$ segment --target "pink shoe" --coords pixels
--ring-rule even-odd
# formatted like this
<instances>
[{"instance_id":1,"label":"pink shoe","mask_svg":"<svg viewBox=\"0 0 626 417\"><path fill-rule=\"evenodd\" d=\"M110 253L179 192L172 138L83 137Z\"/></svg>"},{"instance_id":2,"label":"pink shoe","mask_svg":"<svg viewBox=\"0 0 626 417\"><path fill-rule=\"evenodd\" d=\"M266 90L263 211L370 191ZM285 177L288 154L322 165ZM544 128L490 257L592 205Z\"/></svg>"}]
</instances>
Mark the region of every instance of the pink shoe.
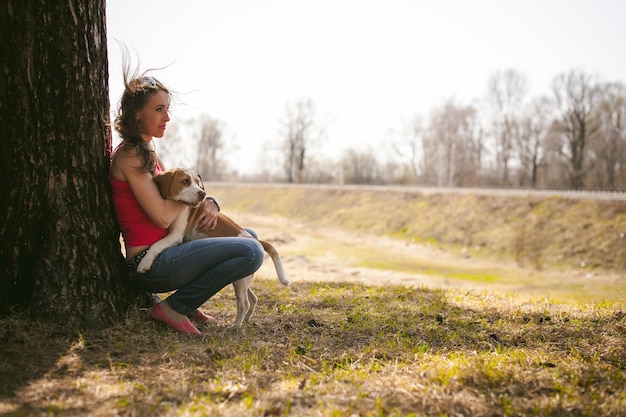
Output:
<instances>
[{"instance_id":1,"label":"pink shoe","mask_svg":"<svg viewBox=\"0 0 626 417\"><path fill-rule=\"evenodd\" d=\"M177 323L170 318L163 309L160 303L153 307L150 313L151 318L164 324L170 327L179 333L199 335L202 333L187 319L179 323Z\"/></svg>"},{"instance_id":2,"label":"pink shoe","mask_svg":"<svg viewBox=\"0 0 626 417\"><path fill-rule=\"evenodd\" d=\"M200 310L196 310L187 314L189 318L202 323L210 321L216 321L216 318L212 316L208 315Z\"/></svg>"}]
</instances>

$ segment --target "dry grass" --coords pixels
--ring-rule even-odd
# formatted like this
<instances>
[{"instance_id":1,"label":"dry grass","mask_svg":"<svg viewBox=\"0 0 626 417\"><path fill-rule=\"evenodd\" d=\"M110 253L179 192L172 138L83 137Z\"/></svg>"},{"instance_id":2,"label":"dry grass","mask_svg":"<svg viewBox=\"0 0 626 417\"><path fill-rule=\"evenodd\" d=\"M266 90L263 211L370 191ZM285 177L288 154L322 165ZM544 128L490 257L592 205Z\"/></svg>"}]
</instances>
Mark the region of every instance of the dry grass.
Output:
<instances>
[{"instance_id":1,"label":"dry grass","mask_svg":"<svg viewBox=\"0 0 626 417\"><path fill-rule=\"evenodd\" d=\"M626 408L626 304L623 300L623 236L626 224L623 206L553 200L523 203L466 196L452 202L441 196L417 196L301 190L271 190L232 188L222 201L226 210L253 210L257 215L237 213L236 218L278 246L293 284L289 289L279 286L267 261L252 285L260 299L253 321L238 332L230 326L235 316L234 294L230 287L206 303L205 309L218 317L218 322L201 328L204 336L196 338L179 335L148 319L146 311L132 309L123 323L113 323L107 330L78 332L17 316L0 320L0 415L12 416L451 416L623 416ZM577 259L588 259L590 267L581 271ZM285 215L290 219L258 215L266 212ZM492 214L487 223L483 209Z\"/></svg>"},{"instance_id":2,"label":"dry grass","mask_svg":"<svg viewBox=\"0 0 626 417\"><path fill-rule=\"evenodd\" d=\"M253 322L239 332L229 327L235 315L232 289L205 305L210 312L220 312L218 323L204 327L202 339L179 335L148 319L144 311L130 310L126 321L103 331L79 333L17 317L1 321L0 408L1 415L186 416L409 416L620 416L626 407L625 373L626 359L626 305L620 304L574 308L548 303L518 302L487 293L467 293L406 287L375 287L346 283L295 283L292 289L281 288L275 281L258 279L254 286L261 301Z\"/></svg>"}]
</instances>

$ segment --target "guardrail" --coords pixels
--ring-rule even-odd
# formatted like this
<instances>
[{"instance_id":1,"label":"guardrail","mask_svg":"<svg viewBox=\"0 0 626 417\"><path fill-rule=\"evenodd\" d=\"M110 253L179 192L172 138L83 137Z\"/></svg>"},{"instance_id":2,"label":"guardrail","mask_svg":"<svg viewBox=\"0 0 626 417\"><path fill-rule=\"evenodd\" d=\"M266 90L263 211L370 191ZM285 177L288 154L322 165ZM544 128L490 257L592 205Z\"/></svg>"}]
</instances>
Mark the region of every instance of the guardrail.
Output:
<instances>
[{"instance_id":1,"label":"guardrail","mask_svg":"<svg viewBox=\"0 0 626 417\"><path fill-rule=\"evenodd\" d=\"M370 190L415 193L445 193L491 195L557 197L576 199L584 199L607 200L626 201L626 190L588 189L583 190L579 189L554 188L546 189L489 187L473 187L469 188L459 187L410 186L388 185L316 184L270 183L241 182L237 183L223 182L214 182L215 186L247 186L277 188L298 188L344 190Z\"/></svg>"}]
</instances>

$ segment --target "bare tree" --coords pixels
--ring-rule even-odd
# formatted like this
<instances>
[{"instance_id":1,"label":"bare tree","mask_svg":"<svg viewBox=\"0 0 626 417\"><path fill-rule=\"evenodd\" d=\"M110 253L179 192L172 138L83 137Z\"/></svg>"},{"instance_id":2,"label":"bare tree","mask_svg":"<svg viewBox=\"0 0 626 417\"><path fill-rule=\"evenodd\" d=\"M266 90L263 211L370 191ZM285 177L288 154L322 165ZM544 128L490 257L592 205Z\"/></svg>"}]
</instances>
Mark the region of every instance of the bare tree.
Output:
<instances>
[{"instance_id":1,"label":"bare tree","mask_svg":"<svg viewBox=\"0 0 626 417\"><path fill-rule=\"evenodd\" d=\"M197 147L197 153L196 168L206 180L213 181L221 179L221 174L224 167L223 156L223 152L225 148L225 144L223 140L223 124L219 120L215 119L208 115L204 114L199 117L199 129Z\"/></svg>"},{"instance_id":2,"label":"bare tree","mask_svg":"<svg viewBox=\"0 0 626 417\"><path fill-rule=\"evenodd\" d=\"M540 97L535 99L526 107L526 111L520 122L520 130L517 138L518 142L516 147L518 152L520 164L518 179L520 186L526 186L537 187L538 183L539 167L542 162L544 151L543 143L553 121L553 103L546 97Z\"/></svg>"},{"instance_id":3,"label":"bare tree","mask_svg":"<svg viewBox=\"0 0 626 417\"><path fill-rule=\"evenodd\" d=\"M449 100L443 107L431 113L429 125L423 137L423 182L439 186L459 186L476 185L480 169L480 162L482 151L482 136L477 119L477 112L473 106L458 106Z\"/></svg>"},{"instance_id":4,"label":"bare tree","mask_svg":"<svg viewBox=\"0 0 626 417\"><path fill-rule=\"evenodd\" d=\"M492 132L494 141L496 164L496 168L500 173L500 177L503 185L511 185L509 165L515 151L515 146L520 143L520 113L528 88L527 77L514 70L510 69L503 71L496 71L488 80L488 101L491 105L493 113L492 120Z\"/></svg>"},{"instance_id":5,"label":"bare tree","mask_svg":"<svg viewBox=\"0 0 626 417\"><path fill-rule=\"evenodd\" d=\"M290 183L296 182L298 183L303 182L306 164L309 151L321 141L323 134L321 127L316 124L315 115L315 111L313 103L310 99L301 99L294 105L287 105L285 118L282 122L284 141L284 167L287 180Z\"/></svg>"},{"instance_id":6,"label":"bare tree","mask_svg":"<svg viewBox=\"0 0 626 417\"><path fill-rule=\"evenodd\" d=\"M345 151L341 160L341 164L343 172L343 176L345 183L354 184L373 184L379 181L379 164L375 153L371 150L366 151L362 151L352 148Z\"/></svg>"},{"instance_id":7,"label":"bare tree","mask_svg":"<svg viewBox=\"0 0 626 417\"><path fill-rule=\"evenodd\" d=\"M484 139L485 137L483 125L480 119L476 106L468 106L464 108L464 136L465 144L464 177L462 182L464 186L472 186L483 185L483 168L483 160L485 152L485 148Z\"/></svg>"},{"instance_id":8,"label":"bare tree","mask_svg":"<svg viewBox=\"0 0 626 417\"><path fill-rule=\"evenodd\" d=\"M597 114L600 130L592 146L594 157L596 161L596 187L615 189L619 186L625 187L624 178L620 178L620 173L626 173L626 88L623 83L616 82L614 83L606 83L599 87L600 100L597 110Z\"/></svg>"},{"instance_id":9,"label":"bare tree","mask_svg":"<svg viewBox=\"0 0 626 417\"><path fill-rule=\"evenodd\" d=\"M405 130L404 139L400 144L395 144L392 146L394 151L401 159L406 164L408 160L408 165L412 174L415 178L419 177L421 170L420 166L423 161L421 153L422 150L424 129L422 117L417 114L411 121Z\"/></svg>"},{"instance_id":10,"label":"bare tree","mask_svg":"<svg viewBox=\"0 0 626 417\"><path fill-rule=\"evenodd\" d=\"M580 70L573 70L556 76L552 85L557 110L559 115L557 125L563 139L563 145L560 150L560 154L569 162L568 173L570 186L577 188L584 188L587 168L585 164L590 145L598 133L600 125L594 115L597 110L599 97L596 78Z\"/></svg>"},{"instance_id":11,"label":"bare tree","mask_svg":"<svg viewBox=\"0 0 626 417\"><path fill-rule=\"evenodd\" d=\"M343 180L339 171L337 162L326 157L318 157L308 163L306 171L306 182L310 183L327 184L335 182L341 183Z\"/></svg>"},{"instance_id":12,"label":"bare tree","mask_svg":"<svg viewBox=\"0 0 626 417\"><path fill-rule=\"evenodd\" d=\"M6 139L0 157L0 230L2 237L0 245L0 315L14 310L28 310L32 317L76 327L101 327L120 319L136 294L125 285L127 274L119 243L119 229L116 225L109 185L109 161L111 150L105 17L104 0L51 2L24 0L4 3L0 10L0 49L2 76L0 80L0 122Z\"/></svg>"}]
</instances>

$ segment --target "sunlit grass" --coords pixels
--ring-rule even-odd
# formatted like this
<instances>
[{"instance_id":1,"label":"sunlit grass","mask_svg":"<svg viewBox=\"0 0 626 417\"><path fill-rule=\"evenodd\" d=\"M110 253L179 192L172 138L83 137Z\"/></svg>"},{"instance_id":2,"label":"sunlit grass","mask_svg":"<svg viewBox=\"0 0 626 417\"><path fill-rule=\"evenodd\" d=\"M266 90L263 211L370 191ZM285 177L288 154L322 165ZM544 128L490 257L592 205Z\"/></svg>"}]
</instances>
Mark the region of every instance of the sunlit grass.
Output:
<instances>
[{"instance_id":1,"label":"sunlit grass","mask_svg":"<svg viewBox=\"0 0 626 417\"><path fill-rule=\"evenodd\" d=\"M255 279L253 287L261 300L252 322L238 332L230 326L235 314L232 290L208 302L205 308L220 319L217 324L202 327L203 338L181 336L148 319L144 310L131 310L125 322L103 331L72 332L56 326L31 323L20 317L2 320L0 377L5 382L0 399L0 412L4 415L54 415L273 416L284 415L379 416L505 415L516 416L619 416L626 405L624 362L626 355L626 306L622 303L571 306L502 297L490 292L467 292L398 286L368 286L360 284L296 283L288 290L273 280Z\"/></svg>"},{"instance_id":2,"label":"sunlit grass","mask_svg":"<svg viewBox=\"0 0 626 417\"><path fill-rule=\"evenodd\" d=\"M451 267L446 265L406 259L398 259L372 260L371 258L363 260L356 265L364 267L400 272L423 274L435 277L454 279L483 283L506 283L512 280L505 275L509 274L503 270L501 275L495 275L492 270L472 268L462 269L457 266Z\"/></svg>"},{"instance_id":3,"label":"sunlit grass","mask_svg":"<svg viewBox=\"0 0 626 417\"><path fill-rule=\"evenodd\" d=\"M584 282L568 280L567 273L562 270L545 270L539 271L526 268L520 268L513 264L485 262L459 262L449 263L447 259L428 258L422 256L408 257L404 254L387 251L383 248L361 247L363 248L343 248L339 249L342 256L349 260L352 266L402 273L419 274L440 280L444 286L475 284L480 288L491 288L491 290L512 293L534 297L550 297L560 302L581 303L609 301L619 301L626 295L624 286L619 281L614 284L597 284L591 277Z\"/></svg>"}]
</instances>

